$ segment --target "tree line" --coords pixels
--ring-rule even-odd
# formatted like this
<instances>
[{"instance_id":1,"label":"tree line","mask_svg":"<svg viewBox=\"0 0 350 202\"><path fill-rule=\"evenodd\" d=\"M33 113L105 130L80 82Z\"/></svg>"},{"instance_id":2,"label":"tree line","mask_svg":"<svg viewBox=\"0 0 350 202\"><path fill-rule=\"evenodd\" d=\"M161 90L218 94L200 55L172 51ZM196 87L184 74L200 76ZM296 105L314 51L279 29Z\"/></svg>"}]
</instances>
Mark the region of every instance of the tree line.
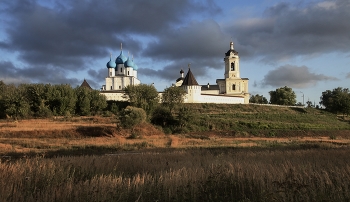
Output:
<instances>
[{"instance_id":1,"label":"tree line","mask_svg":"<svg viewBox=\"0 0 350 202\"><path fill-rule=\"evenodd\" d=\"M67 84L52 85L50 84L21 84L17 86L13 85L14 84L7 85L2 81L0 81L0 118L9 118L11 117L15 119L21 118L38 117L63 116L74 115L94 115L99 113L108 106L107 104L105 96L101 95L99 91L90 89L85 87L79 87L73 88Z\"/></svg>"},{"instance_id":2,"label":"tree line","mask_svg":"<svg viewBox=\"0 0 350 202\"><path fill-rule=\"evenodd\" d=\"M186 93L182 88L176 87L171 87L165 88L161 96L153 85L142 84L135 86L129 86L125 88L125 92L130 101L122 106L112 102L108 105L105 96L101 95L100 91L82 87L73 88L67 84L52 85L50 84L21 84L17 86L12 84L7 85L2 81L0 81L0 118L12 117L13 118L48 117L53 116L84 115L94 115L109 111L115 114L119 113L126 123L126 118L131 116L132 110L130 108L140 108L145 112L143 117L153 123L160 125L164 125L170 123L181 126L185 124L184 120L193 118L190 113L190 110L182 105ZM335 113L341 113L347 116L350 112L350 93L348 88L343 88L339 87L335 89L322 92L319 103L324 106L326 110ZM286 105L304 105L300 103L296 103L296 95L292 88L285 86L269 92L270 96L270 102L263 96L258 94L250 96L250 103ZM307 101L309 107L313 104ZM121 111L129 106L128 110ZM137 112L139 115L144 113Z\"/></svg>"},{"instance_id":3,"label":"tree line","mask_svg":"<svg viewBox=\"0 0 350 202\"><path fill-rule=\"evenodd\" d=\"M348 88L339 87L332 90L327 90L322 93L319 104L324 106L326 110L335 113L340 113L347 116L350 112L350 92ZM301 106L305 105L301 103L296 103L296 95L292 88L285 86L269 92L270 98L269 103L266 98L262 95L257 94L251 96L249 101L250 103L267 104L285 105L294 106L294 105ZM306 101L307 107L317 107L312 105L312 102Z\"/></svg>"}]
</instances>

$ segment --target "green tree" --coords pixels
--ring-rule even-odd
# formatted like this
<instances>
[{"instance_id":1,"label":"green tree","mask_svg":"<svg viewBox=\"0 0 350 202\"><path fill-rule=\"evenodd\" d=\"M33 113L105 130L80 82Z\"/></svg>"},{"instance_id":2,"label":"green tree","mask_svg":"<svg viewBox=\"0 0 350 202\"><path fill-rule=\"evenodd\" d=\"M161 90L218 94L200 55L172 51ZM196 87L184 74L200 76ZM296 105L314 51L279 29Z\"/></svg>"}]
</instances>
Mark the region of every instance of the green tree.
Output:
<instances>
[{"instance_id":1,"label":"green tree","mask_svg":"<svg viewBox=\"0 0 350 202\"><path fill-rule=\"evenodd\" d=\"M107 107L107 103L106 96L100 94L100 91L96 90L90 90L90 96L91 100L90 103L91 113L94 115L98 114L100 112Z\"/></svg>"},{"instance_id":2,"label":"green tree","mask_svg":"<svg viewBox=\"0 0 350 202\"><path fill-rule=\"evenodd\" d=\"M17 88L16 86L12 85L6 85L3 92L2 91L3 107L4 111L6 115L10 116L16 119L21 118L25 118L29 116L30 116L30 107L26 98L24 88Z\"/></svg>"},{"instance_id":3,"label":"green tree","mask_svg":"<svg viewBox=\"0 0 350 202\"><path fill-rule=\"evenodd\" d=\"M77 97L76 108L76 114L83 115L83 116L90 115L95 115L107 107L107 103L106 98L103 94L102 96L98 90L95 90L84 87L78 87L75 89L75 93Z\"/></svg>"},{"instance_id":4,"label":"green tree","mask_svg":"<svg viewBox=\"0 0 350 202\"><path fill-rule=\"evenodd\" d=\"M75 93L77 97L76 106L76 114L78 114L84 116L90 115L91 112L90 107L91 109L90 101L91 103L90 89L83 87L79 87L75 89Z\"/></svg>"},{"instance_id":5,"label":"green tree","mask_svg":"<svg viewBox=\"0 0 350 202\"><path fill-rule=\"evenodd\" d=\"M32 113L33 113L34 116L41 117L48 117L52 115L52 113L47 104L47 96L48 88L50 88L50 85L46 84L22 84L18 87L23 88L25 92L24 92Z\"/></svg>"},{"instance_id":6,"label":"green tree","mask_svg":"<svg viewBox=\"0 0 350 202\"><path fill-rule=\"evenodd\" d=\"M333 91L327 90L323 92L322 91L322 95L320 98L320 104L326 107L325 108L325 109L331 112L336 113L341 113L349 115L350 111L350 93L348 88L345 88L339 87L332 90Z\"/></svg>"},{"instance_id":7,"label":"green tree","mask_svg":"<svg viewBox=\"0 0 350 202\"><path fill-rule=\"evenodd\" d=\"M160 106L156 107L152 113L151 122L153 124L159 125L163 127L168 125L172 125L174 122L175 121L173 116L169 108L164 107L163 105L158 105Z\"/></svg>"},{"instance_id":8,"label":"green tree","mask_svg":"<svg viewBox=\"0 0 350 202\"><path fill-rule=\"evenodd\" d=\"M169 108L170 112L171 113L175 106L179 105L184 102L184 97L186 93L184 89L179 87L172 86L165 89L162 95L162 100L161 98L163 105L164 105Z\"/></svg>"},{"instance_id":9,"label":"green tree","mask_svg":"<svg viewBox=\"0 0 350 202\"><path fill-rule=\"evenodd\" d=\"M271 104L284 105L295 105L296 101L296 93L292 90L293 89L286 86L276 89L275 91L271 91L269 92L270 96L270 102Z\"/></svg>"},{"instance_id":10,"label":"green tree","mask_svg":"<svg viewBox=\"0 0 350 202\"><path fill-rule=\"evenodd\" d=\"M256 94L257 95L252 95L249 100L250 103L267 104L268 104L268 100L262 95Z\"/></svg>"},{"instance_id":11,"label":"green tree","mask_svg":"<svg viewBox=\"0 0 350 202\"><path fill-rule=\"evenodd\" d=\"M313 107L314 107L312 102L311 101L307 101L306 103L307 107L310 107L308 108Z\"/></svg>"},{"instance_id":12,"label":"green tree","mask_svg":"<svg viewBox=\"0 0 350 202\"><path fill-rule=\"evenodd\" d=\"M126 93L129 97L129 101L132 106L144 109L147 113L148 114L150 114L154 108L158 105L159 101L159 98L158 93L156 89L153 85L141 84L139 85L130 85L125 88Z\"/></svg>"},{"instance_id":13,"label":"green tree","mask_svg":"<svg viewBox=\"0 0 350 202\"><path fill-rule=\"evenodd\" d=\"M77 98L73 88L70 85L66 84L61 84L59 85L49 86L47 94L47 103L50 108L51 111L56 115L69 115L74 114L76 102Z\"/></svg>"},{"instance_id":14,"label":"green tree","mask_svg":"<svg viewBox=\"0 0 350 202\"><path fill-rule=\"evenodd\" d=\"M4 98L3 94L4 94L6 88L6 84L1 80L0 81L0 93L1 91L0 96L0 118L4 118L6 117L5 112Z\"/></svg>"}]
</instances>

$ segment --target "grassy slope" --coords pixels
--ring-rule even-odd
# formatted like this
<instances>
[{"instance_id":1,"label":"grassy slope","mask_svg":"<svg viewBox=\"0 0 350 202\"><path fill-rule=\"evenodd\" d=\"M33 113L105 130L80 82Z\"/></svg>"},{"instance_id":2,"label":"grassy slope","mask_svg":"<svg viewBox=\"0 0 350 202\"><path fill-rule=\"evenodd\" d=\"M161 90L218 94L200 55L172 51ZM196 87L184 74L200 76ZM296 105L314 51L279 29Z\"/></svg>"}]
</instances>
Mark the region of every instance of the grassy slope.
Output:
<instances>
[{"instance_id":1,"label":"grassy slope","mask_svg":"<svg viewBox=\"0 0 350 202\"><path fill-rule=\"evenodd\" d=\"M166 135L155 127L149 124L140 125L133 130L126 130L116 127L117 122L115 117L82 117L68 118L64 117L48 119L23 120L16 122L5 120L0 121L0 155L16 156L15 155L44 153L48 156L59 155L101 154L129 150L137 150L145 148L177 148L200 147L222 147L265 146L288 145L297 143L320 142L335 145L346 145L350 143L350 127L349 120L343 119L322 110L298 108L272 107L253 105L225 105L203 104L185 104L190 109L192 116L187 126L188 132L183 134Z\"/></svg>"},{"instance_id":2,"label":"grassy slope","mask_svg":"<svg viewBox=\"0 0 350 202\"><path fill-rule=\"evenodd\" d=\"M247 105L225 105L203 104L192 104L187 106L191 108L194 112L194 116L196 117L190 127L195 127L193 131L231 131L231 135L247 134L255 136L263 135L264 136L292 136L315 135L319 134L324 135L325 131L328 133L335 131L340 134L347 134L350 127L349 119L344 119L323 110L308 108L275 107L273 106Z\"/></svg>"}]
</instances>

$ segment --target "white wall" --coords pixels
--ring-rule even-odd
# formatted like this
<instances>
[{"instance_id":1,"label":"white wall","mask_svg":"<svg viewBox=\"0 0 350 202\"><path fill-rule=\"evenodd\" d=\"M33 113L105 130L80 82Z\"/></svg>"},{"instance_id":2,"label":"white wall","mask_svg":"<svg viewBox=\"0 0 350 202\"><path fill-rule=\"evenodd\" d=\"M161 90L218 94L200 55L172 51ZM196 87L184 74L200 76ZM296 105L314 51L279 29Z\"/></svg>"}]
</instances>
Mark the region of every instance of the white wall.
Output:
<instances>
[{"instance_id":1,"label":"white wall","mask_svg":"<svg viewBox=\"0 0 350 202\"><path fill-rule=\"evenodd\" d=\"M202 94L200 98L199 103L209 103L226 104L244 104L244 98L242 97L233 97L229 96L215 95L204 95Z\"/></svg>"}]
</instances>

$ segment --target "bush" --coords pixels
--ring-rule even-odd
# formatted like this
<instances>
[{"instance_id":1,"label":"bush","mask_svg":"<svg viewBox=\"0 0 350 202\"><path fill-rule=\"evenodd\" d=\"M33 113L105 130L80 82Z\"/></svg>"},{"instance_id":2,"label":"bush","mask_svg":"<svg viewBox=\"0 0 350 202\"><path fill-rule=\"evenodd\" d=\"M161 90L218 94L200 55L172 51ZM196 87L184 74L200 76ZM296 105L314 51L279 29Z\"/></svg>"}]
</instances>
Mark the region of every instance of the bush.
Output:
<instances>
[{"instance_id":1,"label":"bush","mask_svg":"<svg viewBox=\"0 0 350 202\"><path fill-rule=\"evenodd\" d=\"M145 111L143 109L130 106L127 107L121 111L120 122L121 120L121 125L125 128L132 128L138 124L139 124L145 121L147 116Z\"/></svg>"},{"instance_id":2,"label":"bush","mask_svg":"<svg viewBox=\"0 0 350 202\"><path fill-rule=\"evenodd\" d=\"M171 125L174 121L174 119L169 109L163 106L159 106L153 111L151 119L151 123L157 125L162 126L166 126Z\"/></svg>"}]
</instances>

